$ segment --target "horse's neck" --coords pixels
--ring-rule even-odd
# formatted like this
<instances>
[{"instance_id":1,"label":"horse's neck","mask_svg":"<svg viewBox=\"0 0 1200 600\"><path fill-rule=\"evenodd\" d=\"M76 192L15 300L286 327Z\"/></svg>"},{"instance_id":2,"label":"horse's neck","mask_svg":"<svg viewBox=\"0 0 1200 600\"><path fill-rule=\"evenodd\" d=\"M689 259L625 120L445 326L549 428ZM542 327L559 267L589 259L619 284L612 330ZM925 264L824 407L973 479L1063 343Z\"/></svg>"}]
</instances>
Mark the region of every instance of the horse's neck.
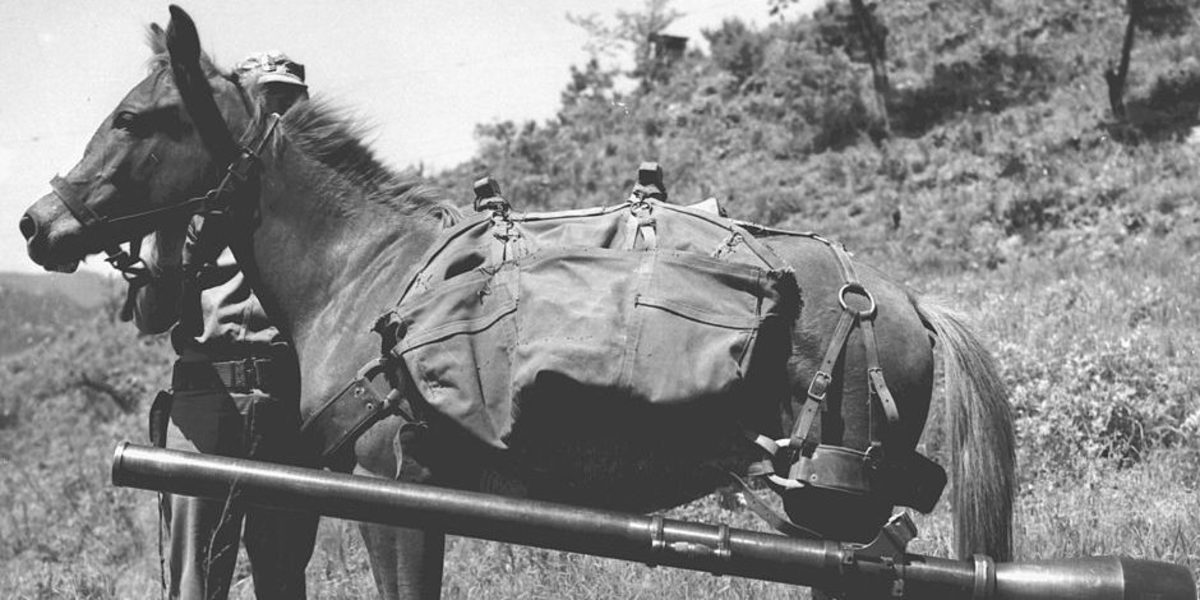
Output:
<instances>
[{"instance_id":1,"label":"horse's neck","mask_svg":"<svg viewBox=\"0 0 1200 600\"><path fill-rule=\"evenodd\" d=\"M261 204L261 219L253 238L253 251L265 305L294 340L305 376L305 395L323 393L340 382L378 352L378 342L370 331L372 322L396 302L402 281L440 228L435 219L413 216L403 220L387 206L366 200L367 191L353 186L324 166L286 152L264 171Z\"/></svg>"}]
</instances>

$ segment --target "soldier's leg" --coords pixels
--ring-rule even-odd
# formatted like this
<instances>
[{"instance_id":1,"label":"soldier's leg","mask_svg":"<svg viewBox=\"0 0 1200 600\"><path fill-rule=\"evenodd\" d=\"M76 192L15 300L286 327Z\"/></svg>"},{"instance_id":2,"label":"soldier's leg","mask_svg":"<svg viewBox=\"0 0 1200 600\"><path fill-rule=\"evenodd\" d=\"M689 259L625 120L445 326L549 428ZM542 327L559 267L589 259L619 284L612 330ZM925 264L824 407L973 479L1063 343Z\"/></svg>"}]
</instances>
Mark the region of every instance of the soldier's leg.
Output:
<instances>
[{"instance_id":1,"label":"soldier's leg","mask_svg":"<svg viewBox=\"0 0 1200 600\"><path fill-rule=\"evenodd\" d=\"M251 506L246 509L243 539L251 564L257 599L263 600L305 597L305 569L313 553L318 522L318 514L292 511L280 511ZM250 459L286 464L301 465L306 463L299 444L299 411L295 401L259 394L253 396L243 408L246 412L247 450Z\"/></svg>"},{"instance_id":2,"label":"soldier's leg","mask_svg":"<svg viewBox=\"0 0 1200 600\"><path fill-rule=\"evenodd\" d=\"M169 567L172 599L226 599L237 557L243 516L241 504L230 499L202 499L170 494L165 503L169 514L164 516L168 529ZM222 391L209 392L176 392L166 438L166 446L172 449L230 456L239 456L241 447L241 415L229 395Z\"/></svg>"},{"instance_id":3,"label":"soldier's leg","mask_svg":"<svg viewBox=\"0 0 1200 600\"><path fill-rule=\"evenodd\" d=\"M250 558L257 600L302 598L306 596L305 569L313 553L319 516L313 513L277 511L250 506L246 513L243 540Z\"/></svg>"}]
</instances>

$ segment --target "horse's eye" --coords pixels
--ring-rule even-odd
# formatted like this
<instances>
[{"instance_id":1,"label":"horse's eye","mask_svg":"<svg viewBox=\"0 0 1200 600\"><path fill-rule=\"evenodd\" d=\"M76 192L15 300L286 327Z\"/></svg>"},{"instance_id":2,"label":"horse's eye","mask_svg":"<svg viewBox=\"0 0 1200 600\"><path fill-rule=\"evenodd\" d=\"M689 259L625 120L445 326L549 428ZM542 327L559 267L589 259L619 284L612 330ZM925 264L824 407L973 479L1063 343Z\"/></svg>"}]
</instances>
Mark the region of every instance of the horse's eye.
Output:
<instances>
[{"instance_id":1,"label":"horse's eye","mask_svg":"<svg viewBox=\"0 0 1200 600\"><path fill-rule=\"evenodd\" d=\"M133 131L137 118L137 114L130 111L121 111L114 116L112 126L115 129L120 129L128 131Z\"/></svg>"}]
</instances>

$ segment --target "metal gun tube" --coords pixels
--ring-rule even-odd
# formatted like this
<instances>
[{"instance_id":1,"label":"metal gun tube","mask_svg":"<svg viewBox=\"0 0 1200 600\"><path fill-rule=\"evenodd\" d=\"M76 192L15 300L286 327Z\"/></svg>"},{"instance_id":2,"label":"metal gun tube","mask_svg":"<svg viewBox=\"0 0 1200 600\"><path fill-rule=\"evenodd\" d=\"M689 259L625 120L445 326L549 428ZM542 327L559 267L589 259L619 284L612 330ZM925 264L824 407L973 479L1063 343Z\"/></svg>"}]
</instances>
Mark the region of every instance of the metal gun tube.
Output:
<instances>
[{"instance_id":1,"label":"metal gun tube","mask_svg":"<svg viewBox=\"0 0 1200 600\"><path fill-rule=\"evenodd\" d=\"M831 541L801 539L717 526L441 488L282 465L125 444L117 446L112 469L114 485L204 497L224 498L232 493L242 501L265 507L316 512L327 516L406 527L436 529L450 534L785 583L884 597L1009 600L1153 598L1163 600L1192 600L1197 597L1191 571L1178 565L1116 557L996 564L985 557L962 561L908 554L892 557L866 556L859 546Z\"/></svg>"}]
</instances>

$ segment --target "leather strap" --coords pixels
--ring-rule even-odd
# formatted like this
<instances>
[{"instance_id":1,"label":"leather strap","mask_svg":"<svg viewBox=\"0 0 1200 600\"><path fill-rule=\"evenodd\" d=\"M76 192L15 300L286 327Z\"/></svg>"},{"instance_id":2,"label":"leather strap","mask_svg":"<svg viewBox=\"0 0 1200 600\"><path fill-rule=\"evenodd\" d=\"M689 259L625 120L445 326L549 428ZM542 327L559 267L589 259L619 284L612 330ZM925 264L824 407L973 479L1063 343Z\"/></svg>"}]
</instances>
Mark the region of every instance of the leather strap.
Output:
<instances>
[{"instance_id":1,"label":"leather strap","mask_svg":"<svg viewBox=\"0 0 1200 600\"><path fill-rule=\"evenodd\" d=\"M301 436L310 446L319 450L319 464L328 466L338 454L375 423L391 415L399 415L412 424L417 422L406 409L401 389L392 388L386 396L381 396L371 384L372 380L386 373L393 366L381 358L366 364L352 381L305 420L301 427Z\"/></svg>"},{"instance_id":2,"label":"leather strap","mask_svg":"<svg viewBox=\"0 0 1200 600\"><path fill-rule=\"evenodd\" d=\"M499 265L516 259L528 253L524 248L524 237L513 221L508 218L508 213L502 212L495 212L492 217L491 234L498 241L491 245L492 265Z\"/></svg>"},{"instance_id":3,"label":"leather strap","mask_svg":"<svg viewBox=\"0 0 1200 600\"><path fill-rule=\"evenodd\" d=\"M726 474L738 490L746 505L757 516L776 530L790 537L814 539L824 539L824 536L813 530L797 524L791 521L776 511L765 501L760 498L747 484L744 480L732 472L726 471Z\"/></svg>"},{"instance_id":4,"label":"leather strap","mask_svg":"<svg viewBox=\"0 0 1200 600\"><path fill-rule=\"evenodd\" d=\"M624 250L631 251L637 248L637 240L641 239L645 250L654 250L657 246L656 220L654 214L655 205L644 199L638 198L635 193L629 200L629 214L626 227L626 238L624 244Z\"/></svg>"},{"instance_id":5,"label":"leather strap","mask_svg":"<svg viewBox=\"0 0 1200 600\"><path fill-rule=\"evenodd\" d=\"M840 316L830 343L821 364L810 383L800 415L792 434L792 446L798 449L802 456L810 457L820 441L816 437L815 426L817 422L816 417L826 398L828 387L832 380L833 369L845 346L855 321L853 315L844 311Z\"/></svg>"},{"instance_id":6,"label":"leather strap","mask_svg":"<svg viewBox=\"0 0 1200 600\"><path fill-rule=\"evenodd\" d=\"M879 356L873 319L867 319L859 322L863 332L870 389L873 394L879 401L884 413L889 430L898 424L900 416L894 399L886 383L879 361ZM871 436L872 440L880 440L873 430ZM873 417L871 423L872 431L875 423Z\"/></svg>"}]
</instances>

